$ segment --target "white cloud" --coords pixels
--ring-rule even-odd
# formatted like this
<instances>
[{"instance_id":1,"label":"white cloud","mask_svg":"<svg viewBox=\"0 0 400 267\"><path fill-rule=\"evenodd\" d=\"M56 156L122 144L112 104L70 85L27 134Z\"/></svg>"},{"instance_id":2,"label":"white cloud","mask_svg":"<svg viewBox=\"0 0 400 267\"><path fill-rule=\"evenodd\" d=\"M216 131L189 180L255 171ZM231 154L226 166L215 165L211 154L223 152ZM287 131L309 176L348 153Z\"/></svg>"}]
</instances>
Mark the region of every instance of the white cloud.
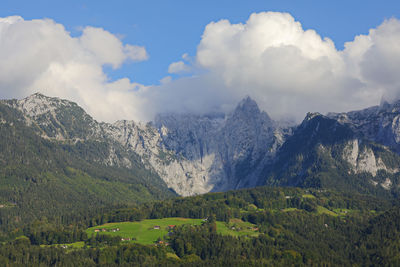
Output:
<instances>
[{"instance_id":1,"label":"white cloud","mask_svg":"<svg viewBox=\"0 0 400 267\"><path fill-rule=\"evenodd\" d=\"M352 55L357 65L358 77L371 87L379 89L384 92L386 98L390 99L395 99L400 97L400 71L398 67L400 64L400 21L395 19L391 19L383 22L380 26L375 29L371 29L368 35L357 36L353 42L346 44L346 51L351 55Z\"/></svg>"},{"instance_id":2,"label":"white cloud","mask_svg":"<svg viewBox=\"0 0 400 267\"><path fill-rule=\"evenodd\" d=\"M143 61L148 59L149 57L145 48L141 46L131 45L127 44L129 45L125 45L124 49L126 54L131 60L136 61Z\"/></svg>"},{"instance_id":3,"label":"white cloud","mask_svg":"<svg viewBox=\"0 0 400 267\"><path fill-rule=\"evenodd\" d=\"M51 96L57 96L78 102L84 108L97 119L111 121L124 118L133 119L147 119L143 106L147 102L141 95L146 87L133 83L126 78L111 82L103 70L103 65L110 65L114 68L120 67L125 61L130 60L138 61L147 59L147 53L144 47L125 45L114 35L104 29L89 27L84 28L81 37L72 37L63 26L49 19L26 21L19 17L0 18L0 97L5 98L21 98L38 91Z\"/></svg>"},{"instance_id":4,"label":"white cloud","mask_svg":"<svg viewBox=\"0 0 400 267\"><path fill-rule=\"evenodd\" d=\"M163 77L160 81L161 84L166 84L172 81L172 77L170 76L167 76Z\"/></svg>"},{"instance_id":5,"label":"white cloud","mask_svg":"<svg viewBox=\"0 0 400 267\"><path fill-rule=\"evenodd\" d=\"M182 59L188 61L190 61L191 60L189 55L187 54L189 53L185 53L182 55Z\"/></svg>"},{"instance_id":6,"label":"white cloud","mask_svg":"<svg viewBox=\"0 0 400 267\"><path fill-rule=\"evenodd\" d=\"M185 90L179 87L183 85L174 81L168 85L168 99L174 95L184 103L190 100L194 94L205 111L219 105L210 99L216 94L221 107L234 106L244 95L249 95L257 100L261 107L274 117L291 115L301 121L307 111L327 112L332 111L345 111L362 108L378 104L383 93L390 97L399 94L400 77L398 68L400 61L400 22L395 19L388 20L365 36L357 36L353 42L346 43L344 51L338 51L330 38L323 38L313 30L304 30L299 22L289 14L276 12L253 13L246 23L232 24L227 20L222 20L208 24L205 29L197 49L195 67L202 70L202 74L196 76L192 82L206 82L209 90L186 84ZM169 66L178 71L183 62ZM175 110L186 109L182 104L176 103Z\"/></svg>"},{"instance_id":7,"label":"white cloud","mask_svg":"<svg viewBox=\"0 0 400 267\"><path fill-rule=\"evenodd\" d=\"M350 77L346 77L344 61L331 40L327 38L323 39L313 30L304 30L299 22L295 21L293 17L286 13L269 12L265 13L252 14L246 24L230 24L229 21L223 20L207 25L197 51L197 61L199 65L220 77L225 85L226 90L240 98L247 94L258 100L263 108L273 115L278 116L287 113L296 115L298 118L303 117L305 112L310 110L327 111L339 108L346 108L346 102L334 103L341 94L340 90L346 90L341 83L348 83L355 86ZM351 97L348 104L353 108L355 99Z\"/></svg>"},{"instance_id":8,"label":"white cloud","mask_svg":"<svg viewBox=\"0 0 400 267\"><path fill-rule=\"evenodd\" d=\"M168 73L172 73L170 74L176 73L174 74L184 73L190 71L190 67L187 65L182 61L177 61L179 62L174 62L169 65L168 69Z\"/></svg>"},{"instance_id":9,"label":"white cloud","mask_svg":"<svg viewBox=\"0 0 400 267\"><path fill-rule=\"evenodd\" d=\"M83 34L79 39L83 47L93 54L94 58L95 58L99 61L98 63L103 65L105 64L109 64L113 66L113 68L119 68L126 59L130 59L134 61L142 61L148 59L148 55L144 47L133 45L123 45L121 41L114 35L104 29L91 27L87 27L83 29Z\"/></svg>"},{"instance_id":10,"label":"white cloud","mask_svg":"<svg viewBox=\"0 0 400 267\"><path fill-rule=\"evenodd\" d=\"M76 101L97 119L109 121L125 118L139 120L149 120L158 112L170 111L183 112L230 111L243 96L249 95L258 101L261 107L274 117L293 115L300 121L307 111L344 111L378 104L382 95L392 99L400 97L400 22L396 19L387 20L375 29L371 29L368 35L359 35L351 42L346 43L344 50L338 51L330 38L323 38L313 30L306 30L290 14L274 12L253 13L246 23L233 24L226 20L211 23L206 26L194 58L185 53L181 60L170 64L167 72L177 74L193 73L191 77L172 79L169 75L160 80L160 85L143 86L125 78L112 82L103 71L104 64L118 69L124 62L146 60L148 55L144 47L121 43L119 38L103 29L90 27L84 28L80 37L73 37L60 25L51 20L39 20L25 21L19 17L0 18L0 96L4 98L16 97L20 98L37 91L53 96L58 96Z\"/></svg>"}]
</instances>

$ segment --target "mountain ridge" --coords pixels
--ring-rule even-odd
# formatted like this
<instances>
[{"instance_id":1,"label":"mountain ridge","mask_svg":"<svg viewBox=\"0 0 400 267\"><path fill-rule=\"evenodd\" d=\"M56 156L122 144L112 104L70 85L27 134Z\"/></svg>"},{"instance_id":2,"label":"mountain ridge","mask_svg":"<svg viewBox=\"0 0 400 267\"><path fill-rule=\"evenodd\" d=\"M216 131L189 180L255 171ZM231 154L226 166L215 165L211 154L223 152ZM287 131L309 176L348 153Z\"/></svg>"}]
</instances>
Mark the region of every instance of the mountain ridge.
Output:
<instances>
[{"instance_id":1,"label":"mountain ridge","mask_svg":"<svg viewBox=\"0 0 400 267\"><path fill-rule=\"evenodd\" d=\"M400 109L398 104L388 104L348 113L330 113L325 116L318 113L308 113L302 123L295 126L272 120L266 112L260 110L256 102L248 96L241 100L232 112L226 114L216 113L203 115L187 114L158 114L153 122L145 123L123 120L112 123L97 122L79 106L71 101L48 97L41 94L35 94L20 100L1 100L5 104L22 112L26 125L34 127L39 135L47 139L72 144L80 142L104 142L109 145L106 154L90 159L102 165L130 168L138 161L148 170L155 173L174 191L183 196L250 187L266 184L275 185L290 185L313 186L313 178L320 187L322 180L315 178L322 173L313 162L300 168L297 161L293 156L304 157L303 150L310 155L309 161L316 160L346 171L329 170L344 187L346 175L355 179L361 175L370 175L357 190L371 191L370 185L378 185L388 191L396 188L398 181L397 154L400 148L400 128L396 122L400 120ZM286 171L293 168L303 175L292 174ZM390 175L384 180L382 172ZM134 161L126 155L134 155ZM337 182L329 181L330 187ZM314 166L315 171L310 171L310 166ZM283 158L288 162L280 164ZM292 167L286 164L291 161ZM333 179L323 178L327 181Z\"/></svg>"}]
</instances>

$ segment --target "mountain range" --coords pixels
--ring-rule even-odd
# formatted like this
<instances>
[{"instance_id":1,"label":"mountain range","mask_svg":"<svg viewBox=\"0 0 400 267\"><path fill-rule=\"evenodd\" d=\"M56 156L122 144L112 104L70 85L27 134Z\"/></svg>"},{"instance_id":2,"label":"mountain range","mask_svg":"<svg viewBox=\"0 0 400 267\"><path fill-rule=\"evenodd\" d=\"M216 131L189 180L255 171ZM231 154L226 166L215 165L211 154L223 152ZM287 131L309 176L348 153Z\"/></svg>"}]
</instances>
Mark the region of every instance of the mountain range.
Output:
<instances>
[{"instance_id":1,"label":"mountain range","mask_svg":"<svg viewBox=\"0 0 400 267\"><path fill-rule=\"evenodd\" d=\"M0 174L2 178L0 201L6 205L21 205L31 199L46 201L53 199L59 200L59 209L69 208L64 203L76 199L70 203L100 203L104 204L133 203L151 199L160 199L175 195L185 196L265 185L326 188L378 195L388 197L397 196L399 191L400 141L400 102L388 103L358 111L326 114L309 113L299 125L273 120L249 97L244 98L233 111L227 114L220 113L204 114L158 114L152 122L145 123L123 120L112 123L98 122L73 102L36 93L21 100L0 100L0 129L2 137L0 155Z\"/></svg>"}]
</instances>

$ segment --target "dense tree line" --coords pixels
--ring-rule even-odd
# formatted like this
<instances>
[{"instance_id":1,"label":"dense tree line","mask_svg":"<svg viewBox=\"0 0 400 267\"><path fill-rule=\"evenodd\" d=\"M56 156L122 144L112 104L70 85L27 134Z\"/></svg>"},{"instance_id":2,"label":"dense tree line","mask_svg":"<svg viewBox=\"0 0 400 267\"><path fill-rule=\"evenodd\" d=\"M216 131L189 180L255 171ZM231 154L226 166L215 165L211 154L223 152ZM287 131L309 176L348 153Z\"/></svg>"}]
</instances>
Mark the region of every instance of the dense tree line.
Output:
<instances>
[{"instance_id":1,"label":"dense tree line","mask_svg":"<svg viewBox=\"0 0 400 267\"><path fill-rule=\"evenodd\" d=\"M93 226L109 222L132 221L170 217L201 218L205 218L214 213L218 221L228 221L232 218L240 218L246 220L253 217L248 215L257 216L262 210L275 211L290 208L300 209L309 212L315 212L318 206L324 207L328 209L332 209L341 208L355 210L360 213L369 213L371 210L376 212L388 210L396 201L389 200L358 194L341 194L334 191L326 190L270 187L259 187L257 188L217 193L210 193L205 195L182 198L176 198L162 201L146 203L142 205L130 208L114 209L97 216L93 216L86 222L88 226ZM312 197L302 197L309 194Z\"/></svg>"},{"instance_id":2,"label":"dense tree line","mask_svg":"<svg viewBox=\"0 0 400 267\"><path fill-rule=\"evenodd\" d=\"M7 242L0 246L0 264L4 266L228 266L308 266L312 265L323 266L369 266L380 265L396 266L400 263L399 259L400 207L395 207L378 215L367 217L362 214L341 218L304 211L263 213L258 220L258 225L263 227L260 234L256 237L242 237L224 236L216 232L215 216L211 216L208 222L198 226L185 225L176 227L173 234L168 238L169 246L159 245L146 246L135 244L122 244L118 238L99 234L86 239L85 247L78 249L67 249L55 246L35 246L29 238L21 238Z\"/></svg>"}]
</instances>

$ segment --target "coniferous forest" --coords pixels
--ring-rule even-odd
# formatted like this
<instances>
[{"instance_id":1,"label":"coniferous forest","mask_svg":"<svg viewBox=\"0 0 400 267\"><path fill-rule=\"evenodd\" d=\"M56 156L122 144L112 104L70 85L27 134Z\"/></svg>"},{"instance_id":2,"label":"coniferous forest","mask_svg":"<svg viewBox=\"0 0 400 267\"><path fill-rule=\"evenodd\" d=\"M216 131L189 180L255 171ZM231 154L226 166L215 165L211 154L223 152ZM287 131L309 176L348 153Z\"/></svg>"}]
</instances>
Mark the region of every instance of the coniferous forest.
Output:
<instances>
[{"instance_id":1,"label":"coniferous forest","mask_svg":"<svg viewBox=\"0 0 400 267\"><path fill-rule=\"evenodd\" d=\"M3 232L2 243L0 250L0 261L3 266L191 266L289 266L322 265L359 266L384 265L395 266L400 263L399 253L400 227L400 209L396 201L355 194L343 194L332 191L311 189L258 187L260 188L250 189L183 198L176 198L126 207L104 209L97 214L87 214L69 215L64 222L57 221L57 216L34 221L10 232ZM177 226L169 236L165 238L168 245L157 243L146 245L122 242L120 237L100 233L90 236L84 231L88 227L114 222L136 221L169 217L208 218L201 225L193 226L187 225ZM240 236L224 235L217 232L217 222L228 222L234 218L257 225L258 236ZM66 247L60 244L67 244L82 241L84 245L80 248Z\"/></svg>"},{"instance_id":2,"label":"coniferous forest","mask_svg":"<svg viewBox=\"0 0 400 267\"><path fill-rule=\"evenodd\" d=\"M120 266L167 267L352 266L400 266L400 1L265 1L162 1L23 1L1 0L0 8L0 267L115 267Z\"/></svg>"}]
</instances>

